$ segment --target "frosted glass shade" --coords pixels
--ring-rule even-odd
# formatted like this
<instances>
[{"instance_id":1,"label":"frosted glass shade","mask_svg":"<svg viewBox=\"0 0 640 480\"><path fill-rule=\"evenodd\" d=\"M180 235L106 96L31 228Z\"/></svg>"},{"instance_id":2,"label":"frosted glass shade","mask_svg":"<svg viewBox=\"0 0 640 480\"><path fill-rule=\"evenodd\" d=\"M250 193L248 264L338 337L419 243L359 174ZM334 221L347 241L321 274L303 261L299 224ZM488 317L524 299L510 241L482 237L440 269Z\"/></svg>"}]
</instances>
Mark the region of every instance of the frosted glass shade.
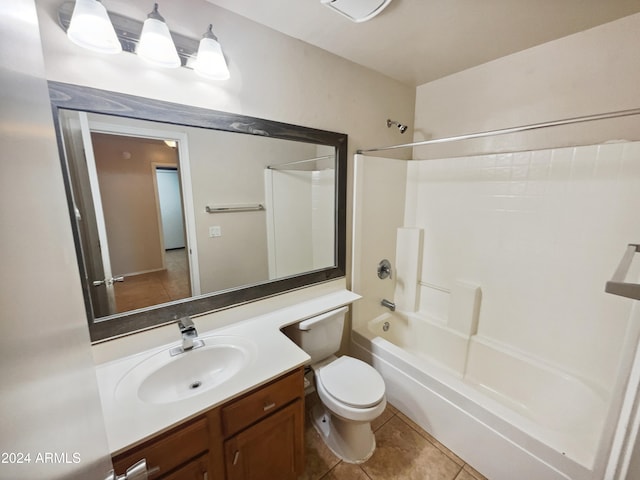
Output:
<instances>
[{"instance_id":1,"label":"frosted glass shade","mask_svg":"<svg viewBox=\"0 0 640 480\"><path fill-rule=\"evenodd\" d=\"M114 29L105 7L100 1L94 0L76 0L71 20L67 32L68 38L74 43L84 48L102 53L113 54L121 52L122 48Z\"/></svg>"},{"instance_id":2,"label":"frosted glass shade","mask_svg":"<svg viewBox=\"0 0 640 480\"><path fill-rule=\"evenodd\" d=\"M145 60L155 65L168 68L176 68L181 66L181 62L167 26L165 22L154 18L147 18L144 22L142 31L136 53Z\"/></svg>"},{"instance_id":3,"label":"frosted glass shade","mask_svg":"<svg viewBox=\"0 0 640 480\"><path fill-rule=\"evenodd\" d=\"M219 42L212 38L201 38L194 67L195 72L206 78L218 80L224 80L229 78L230 74Z\"/></svg>"}]
</instances>

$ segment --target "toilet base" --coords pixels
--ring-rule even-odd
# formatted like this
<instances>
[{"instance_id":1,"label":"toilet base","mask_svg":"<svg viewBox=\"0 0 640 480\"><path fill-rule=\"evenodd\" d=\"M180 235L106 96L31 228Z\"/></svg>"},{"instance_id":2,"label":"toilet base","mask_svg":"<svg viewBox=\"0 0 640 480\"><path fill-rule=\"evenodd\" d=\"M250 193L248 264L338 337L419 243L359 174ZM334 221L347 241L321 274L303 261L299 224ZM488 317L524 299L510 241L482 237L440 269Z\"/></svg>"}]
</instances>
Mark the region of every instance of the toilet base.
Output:
<instances>
[{"instance_id":1,"label":"toilet base","mask_svg":"<svg viewBox=\"0 0 640 480\"><path fill-rule=\"evenodd\" d=\"M371 428L370 422L360 422L348 421L341 418L330 412L325 406L320 403L314 406L312 410L313 425L329 449L338 457L343 461L347 463L359 464L368 460L372 455L376 447L375 437Z\"/></svg>"}]
</instances>

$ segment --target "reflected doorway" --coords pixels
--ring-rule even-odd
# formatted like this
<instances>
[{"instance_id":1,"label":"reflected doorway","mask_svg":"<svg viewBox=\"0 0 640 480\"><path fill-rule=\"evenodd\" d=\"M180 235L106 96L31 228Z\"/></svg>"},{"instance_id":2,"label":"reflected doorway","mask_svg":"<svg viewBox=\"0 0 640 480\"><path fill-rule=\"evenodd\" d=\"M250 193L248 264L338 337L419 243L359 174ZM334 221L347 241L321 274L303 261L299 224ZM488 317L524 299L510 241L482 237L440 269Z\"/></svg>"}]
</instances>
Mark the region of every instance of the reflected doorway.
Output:
<instances>
[{"instance_id":1,"label":"reflected doorway","mask_svg":"<svg viewBox=\"0 0 640 480\"><path fill-rule=\"evenodd\" d=\"M123 279L114 283L115 314L190 297L191 293L185 235L183 210L178 169L179 159L175 146L158 139L95 132L91 132L91 140L93 148L111 265L114 276Z\"/></svg>"},{"instance_id":2,"label":"reflected doorway","mask_svg":"<svg viewBox=\"0 0 640 480\"><path fill-rule=\"evenodd\" d=\"M136 309L190 297L191 291L189 280L189 270L185 236L182 196L178 169L175 164L163 164L153 163L155 196L163 256L163 270L127 276L125 283L115 283L115 299L118 313Z\"/></svg>"},{"instance_id":3,"label":"reflected doorway","mask_svg":"<svg viewBox=\"0 0 640 480\"><path fill-rule=\"evenodd\" d=\"M182 132L136 127L124 124L105 122L103 118L82 112L64 111L60 118L80 248L84 259L86 291L92 318L101 318L191 297L200 293L193 216L185 208L191 195L187 138Z\"/></svg>"}]
</instances>

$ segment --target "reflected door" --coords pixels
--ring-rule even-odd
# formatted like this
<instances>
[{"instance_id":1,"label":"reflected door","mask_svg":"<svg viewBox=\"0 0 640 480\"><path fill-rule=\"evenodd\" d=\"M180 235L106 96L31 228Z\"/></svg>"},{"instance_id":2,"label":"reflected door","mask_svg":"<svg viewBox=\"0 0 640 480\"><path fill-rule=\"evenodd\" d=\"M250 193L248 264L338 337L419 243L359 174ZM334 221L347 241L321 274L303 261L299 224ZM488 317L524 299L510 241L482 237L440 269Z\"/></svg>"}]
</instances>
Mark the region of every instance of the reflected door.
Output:
<instances>
[{"instance_id":1,"label":"reflected door","mask_svg":"<svg viewBox=\"0 0 640 480\"><path fill-rule=\"evenodd\" d=\"M87 272L89 276L88 281L91 298L95 302L93 306L96 316L105 316L113 314L117 311L109 251L109 247L103 211L95 159L88 119L85 112L77 112L82 145L84 152L84 158L87 178L90 189L90 195L93 208L87 209L80 213L80 221L85 218L85 224L80 230L86 235L82 240L83 245L96 245L98 249L90 247L95 253L88 258Z\"/></svg>"},{"instance_id":2,"label":"reflected door","mask_svg":"<svg viewBox=\"0 0 640 480\"><path fill-rule=\"evenodd\" d=\"M156 167L156 177L158 193L158 199L164 244L164 249L169 250L185 248L184 221L182 204L181 199L180 182L176 168Z\"/></svg>"}]
</instances>

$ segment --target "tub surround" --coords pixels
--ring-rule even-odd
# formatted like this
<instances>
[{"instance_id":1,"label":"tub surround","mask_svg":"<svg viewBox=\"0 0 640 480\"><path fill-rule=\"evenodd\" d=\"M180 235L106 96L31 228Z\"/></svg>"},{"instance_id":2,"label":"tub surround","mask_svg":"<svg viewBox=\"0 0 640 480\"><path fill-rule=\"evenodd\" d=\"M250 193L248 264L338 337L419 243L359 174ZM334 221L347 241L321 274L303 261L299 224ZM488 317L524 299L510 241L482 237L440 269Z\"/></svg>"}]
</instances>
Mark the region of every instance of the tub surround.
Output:
<instances>
[{"instance_id":1,"label":"tub surround","mask_svg":"<svg viewBox=\"0 0 640 480\"><path fill-rule=\"evenodd\" d=\"M638 201L640 141L614 141L603 144L407 162L405 180L395 178L394 189L406 188L405 204L394 212L404 216L404 223L380 232L378 212L370 209L377 193L361 189L354 194L354 246L363 250L353 257L353 288L365 298L354 307L352 352L379 368L387 384L390 402L480 468L489 477L496 480L513 478L590 480L601 479L606 465L636 342L631 301L607 295L603 290L627 245L634 242L640 231L633 207ZM383 181L400 169L393 160L355 155L356 186L368 179ZM380 282L370 266L385 257L398 266L393 282ZM398 302L417 283L417 298L391 315L379 306L381 297ZM406 240L407 231L423 229L422 248ZM363 242L375 233L376 245L395 240L395 245L375 250ZM419 264L419 271L403 268L409 257Z\"/></svg>"},{"instance_id":2,"label":"tub surround","mask_svg":"<svg viewBox=\"0 0 640 480\"><path fill-rule=\"evenodd\" d=\"M419 228L409 228L403 227L397 229L396 248L396 278L394 296L394 301L398 309L404 311L414 311L418 308L419 290L420 268L422 261L421 253L423 248L423 229Z\"/></svg>"},{"instance_id":3,"label":"tub surround","mask_svg":"<svg viewBox=\"0 0 640 480\"><path fill-rule=\"evenodd\" d=\"M309 356L279 331L285 326L319 314L351 303L360 297L346 290L340 290L303 301L225 326L211 329L206 327L216 322L215 313L199 317L194 320L201 338L211 336L239 336L253 343L253 359L251 364L235 376L218 386L195 396L177 402L161 404L144 403L137 399L124 400L116 398L115 392L120 379L131 369L149 356L180 344L180 336L176 326L172 325L174 342L120 358L115 358L98 365L96 369L110 452L116 454L203 412L249 391L301 366L308 361ZM144 333L153 335L152 331Z\"/></svg>"}]
</instances>

